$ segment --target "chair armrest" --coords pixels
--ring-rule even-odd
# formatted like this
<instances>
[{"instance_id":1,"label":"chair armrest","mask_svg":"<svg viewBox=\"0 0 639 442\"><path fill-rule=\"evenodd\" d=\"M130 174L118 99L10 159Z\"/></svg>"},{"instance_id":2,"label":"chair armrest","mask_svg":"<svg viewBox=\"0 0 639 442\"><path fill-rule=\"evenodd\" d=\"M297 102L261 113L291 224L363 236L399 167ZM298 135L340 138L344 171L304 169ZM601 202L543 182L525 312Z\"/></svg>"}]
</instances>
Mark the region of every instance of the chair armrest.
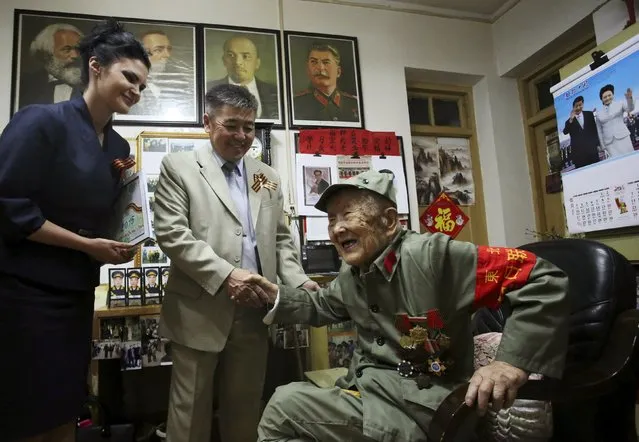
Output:
<instances>
[{"instance_id":1,"label":"chair armrest","mask_svg":"<svg viewBox=\"0 0 639 442\"><path fill-rule=\"evenodd\" d=\"M601 356L590 368L561 380L548 379L540 380L529 380L518 391L517 398L558 402L563 401L570 401L601 396L615 389L619 378L629 373L634 375L633 357L636 353L639 330L639 310L629 310L620 314L615 321ZM453 390L444 400L435 412L428 431L428 441L448 442L461 441L459 429L469 426L467 421L477 417L475 410L465 405L464 400L469 383L464 383Z\"/></svg>"}]
</instances>

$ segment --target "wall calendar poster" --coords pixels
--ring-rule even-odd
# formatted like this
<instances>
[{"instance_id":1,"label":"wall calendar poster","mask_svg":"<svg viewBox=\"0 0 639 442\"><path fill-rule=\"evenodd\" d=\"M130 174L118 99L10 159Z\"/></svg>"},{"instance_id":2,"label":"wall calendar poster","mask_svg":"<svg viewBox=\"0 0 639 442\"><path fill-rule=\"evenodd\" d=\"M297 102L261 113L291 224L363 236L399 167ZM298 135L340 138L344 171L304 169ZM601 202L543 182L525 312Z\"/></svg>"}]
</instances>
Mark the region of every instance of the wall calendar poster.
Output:
<instances>
[{"instance_id":1,"label":"wall calendar poster","mask_svg":"<svg viewBox=\"0 0 639 442\"><path fill-rule=\"evenodd\" d=\"M585 167L562 175L567 220L569 233L580 233L633 226L639 224L639 182L635 171L639 170L639 152L619 159L613 159L594 167ZM623 162L625 167L619 167L618 162Z\"/></svg>"}]
</instances>

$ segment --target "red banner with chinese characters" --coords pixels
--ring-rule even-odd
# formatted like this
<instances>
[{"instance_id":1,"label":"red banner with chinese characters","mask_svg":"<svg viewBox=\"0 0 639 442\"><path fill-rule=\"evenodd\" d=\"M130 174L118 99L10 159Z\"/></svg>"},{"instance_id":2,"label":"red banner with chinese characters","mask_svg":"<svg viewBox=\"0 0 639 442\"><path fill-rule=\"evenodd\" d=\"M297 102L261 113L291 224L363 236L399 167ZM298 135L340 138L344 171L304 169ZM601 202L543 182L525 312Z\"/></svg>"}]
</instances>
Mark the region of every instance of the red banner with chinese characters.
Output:
<instances>
[{"instance_id":1,"label":"red banner with chinese characters","mask_svg":"<svg viewBox=\"0 0 639 442\"><path fill-rule=\"evenodd\" d=\"M468 222L469 218L448 196L445 192L441 192L439 196L431 203L420 217L420 221L430 232L435 233L437 232L447 234L454 239Z\"/></svg>"},{"instance_id":2,"label":"red banner with chinese characters","mask_svg":"<svg viewBox=\"0 0 639 442\"><path fill-rule=\"evenodd\" d=\"M478 246L477 253L477 260L475 294L473 307L477 309L484 306L493 309L497 308L501 303L505 294L526 284L531 272L538 258L531 252L519 249L482 246Z\"/></svg>"},{"instance_id":3,"label":"red banner with chinese characters","mask_svg":"<svg viewBox=\"0 0 639 442\"><path fill-rule=\"evenodd\" d=\"M397 156L401 155L399 142L395 132L373 132L363 129L314 129L310 130L301 130L299 134L298 148L299 153L305 154L348 155L374 155Z\"/></svg>"}]
</instances>

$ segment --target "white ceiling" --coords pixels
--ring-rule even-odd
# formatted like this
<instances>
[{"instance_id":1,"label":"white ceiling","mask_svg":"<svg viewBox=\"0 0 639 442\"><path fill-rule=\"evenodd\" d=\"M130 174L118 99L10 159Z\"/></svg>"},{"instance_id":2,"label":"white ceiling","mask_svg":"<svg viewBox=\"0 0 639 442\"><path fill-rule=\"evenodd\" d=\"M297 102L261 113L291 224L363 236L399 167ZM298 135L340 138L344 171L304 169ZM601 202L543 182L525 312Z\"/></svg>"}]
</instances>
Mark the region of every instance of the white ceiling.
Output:
<instances>
[{"instance_id":1,"label":"white ceiling","mask_svg":"<svg viewBox=\"0 0 639 442\"><path fill-rule=\"evenodd\" d=\"M309 1L316 1L382 9L388 9L436 16L456 18L479 21L490 22L492 23L504 14L511 8L521 0L306 0Z\"/></svg>"}]
</instances>

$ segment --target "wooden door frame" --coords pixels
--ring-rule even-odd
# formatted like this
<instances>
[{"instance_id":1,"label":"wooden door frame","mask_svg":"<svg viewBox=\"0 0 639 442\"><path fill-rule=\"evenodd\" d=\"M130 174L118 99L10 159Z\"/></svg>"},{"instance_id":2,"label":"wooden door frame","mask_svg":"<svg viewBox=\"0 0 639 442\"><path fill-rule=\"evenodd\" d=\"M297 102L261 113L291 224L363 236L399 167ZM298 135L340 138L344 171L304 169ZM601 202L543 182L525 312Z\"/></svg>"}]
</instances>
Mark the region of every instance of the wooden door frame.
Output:
<instances>
[{"instance_id":1,"label":"wooden door frame","mask_svg":"<svg viewBox=\"0 0 639 442\"><path fill-rule=\"evenodd\" d=\"M408 82L406 91L434 95L440 94L455 95L466 101L465 105L460 106L460 116L462 120L462 127L447 127L416 125L411 125L411 136L444 137L463 138L468 139L472 164L472 173L475 190L475 207L483 216L472 219L475 235L471 235L474 244L488 244L487 218L479 153L479 149L477 139L472 86L462 85L435 84L419 82ZM423 206L417 205L419 217ZM429 111L434 118L431 107Z\"/></svg>"},{"instance_id":2,"label":"wooden door frame","mask_svg":"<svg viewBox=\"0 0 639 442\"><path fill-rule=\"evenodd\" d=\"M525 143L531 187L536 231L543 231L545 224L543 193L545 189L545 184L538 167L535 153L537 146L534 127L556 118L555 107L551 106L542 110L538 110L536 100L533 103L535 81L540 79L552 73L596 47L596 40L594 35L588 35L565 49L562 56L544 60L537 66L543 66L521 76L517 79L522 116L524 125Z\"/></svg>"}]
</instances>

